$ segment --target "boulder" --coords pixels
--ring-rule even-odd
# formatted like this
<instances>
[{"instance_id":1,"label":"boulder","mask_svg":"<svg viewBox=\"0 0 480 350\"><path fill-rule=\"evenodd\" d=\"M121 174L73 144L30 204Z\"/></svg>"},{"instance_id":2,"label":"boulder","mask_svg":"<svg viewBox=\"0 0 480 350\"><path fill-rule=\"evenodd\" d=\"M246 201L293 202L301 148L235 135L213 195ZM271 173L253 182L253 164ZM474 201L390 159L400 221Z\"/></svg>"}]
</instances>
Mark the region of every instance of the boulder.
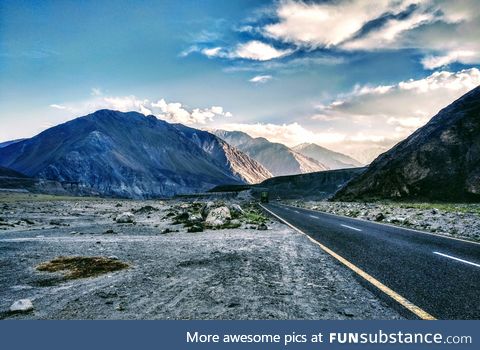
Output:
<instances>
[{"instance_id":1,"label":"boulder","mask_svg":"<svg viewBox=\"0 0 480 350\"><path fill-rule=\"evenodd\" d=\"M29 299L22 299L15 301L10 307L10 311L13 312L28 312L33 310L34 309L32 301Z\"/></svg>"},{"instance_id":2,"label":"boulder","mask_svg":"<svg viewBox=\"0 0 480 350\"><path fill-rule=\"evenodd\" d=\"M205 222L208 226L215 227L223 226L227 221L231 219L231 214L229 208L225 206L224 206L210 210L205 221Z\"/></svg>"},{"instance_id":3,"label":"boulder","mask_svg":"<svg viewBox=\"0 0 480 350\"><path fill-rule=\"evenodd\" d=\"M376 214L375 217L375 221L379 222L384 220L385 219L385 215L384 214L380 212L381 213Z\"/></svg>"},{"instance_id":4,"label":"boulder","mask_svg":"<svg viewBox=\"0 0 480 350\"><path fill-rule=\"evenodd\" d=\"M119 223L133 223L135 222L134 218L135 220L134 214L133 214L130 212L124 212L122 213L116 217L116 222Z\"/></svg>"}]
</instances>

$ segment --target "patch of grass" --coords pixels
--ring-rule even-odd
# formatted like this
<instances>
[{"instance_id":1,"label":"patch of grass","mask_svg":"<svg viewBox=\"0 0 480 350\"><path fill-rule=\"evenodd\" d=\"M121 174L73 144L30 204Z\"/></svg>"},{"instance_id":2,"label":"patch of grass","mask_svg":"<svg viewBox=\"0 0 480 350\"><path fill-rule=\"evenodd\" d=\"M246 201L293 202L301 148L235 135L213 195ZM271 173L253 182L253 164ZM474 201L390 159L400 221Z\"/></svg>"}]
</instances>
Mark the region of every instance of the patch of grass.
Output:
<instances>
[{"instance_id":1,"label":"patch of grass","mask_svg":"<svg viewBox=\"0 0 480 350\"><path fill-rule=\"evenodd\" d=\"M480 215L480 204L472 203L437 203L415 202L403 202L399 203L387 202L389 206L402 208L409 209L430 210L435 208L441 211L447 212L460 213L468 213Z\"/></svg>"},{"instance_id":2,"label":"patch of grass","mask_svg":"<svg viewBox=\"0 0 480 350\"><path fill-rule=\"evenodd\" d=\"M264 215L257 211L249 210L250 211L245 211L245 213L243 215L244 218L248 224L257 224L265 223L267 222L267 218Z\"/></svg>"},{"instance_id":3,"label":"patch of grass","mask_svg":"<svg viewBox=\"0 0 480 350\"><path fill-rule=\"evenodd\" d=\"M91 277L128 268L129 264L123 262L118 260L104 257L83 257L75 256L65 257L61 256L50 261L39 264L36 268L37 270L47 272L63 272L66 279L75 279Z\"/></svg>"}]
</instances>

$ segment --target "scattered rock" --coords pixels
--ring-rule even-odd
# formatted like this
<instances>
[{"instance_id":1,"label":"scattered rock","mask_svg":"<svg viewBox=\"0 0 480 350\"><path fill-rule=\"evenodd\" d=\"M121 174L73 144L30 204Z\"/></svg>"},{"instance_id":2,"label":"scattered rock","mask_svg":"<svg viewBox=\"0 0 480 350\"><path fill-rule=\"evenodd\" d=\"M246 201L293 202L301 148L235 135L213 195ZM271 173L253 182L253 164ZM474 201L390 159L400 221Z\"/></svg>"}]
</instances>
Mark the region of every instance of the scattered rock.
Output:
<instances>
[{"instance_id":1,"label":"scattered rock","mask_svg":"<svg viewBox=\"0 0 480 350\"><path fill-rule=\"evenodd\" d=\"M114 229L109 229L105 231L104 230L103 234L116 234L118 233L113 230Z\"/></svg>"},{"instance_id":2,"label":"scattered rock","mask_svg":"<svg viewBox=\"0 0 480 350\"><path fill-rule=\"evenodd\" d=\"M123 213L117 216L116 218L116 222L119 223L133 223L135 222L134 218L135 220L134 214L130 212L123 212Z\"/></svg>"},{"instance_id":3,"label":"scattered rock","mask_svg":"<svg viewBox=\"0 0 480 350\"><path fill-rule=\"evenodd\" d=\"M119 208L117 207L122 207L122 203L118 203L114 206L116 207Z\"/></svg>"},{"instance_id":4,"label":"scattered rock","mask_svg":"<svg viewBox=\"0 0 480 350\"><path fill-rule=\"evenodd\" d=\"M59 221L61 220L50 220L49 224L52 225L60 226L63 224Z\"/></svg>"},{"instance_id":5,"label":"scattered rock","mask_svg":"<svg viewBox=\"0 0 480 350\"><path fill-rule=\"evenodd\" d=\"M198 224L195 224L191 226L187 229L187 232L193 233L196 232L201 232L203 231L203 227L202 226Z\"/></svg>"},{"instance_id":6,"label":"scattered rock","mask_svg":"<svg viewBox=\"0 0 480 350\"><path fill-rule=\"evenodd\" d=\"M29 225L34 225L35 223L35 222L27 218L21 218L21 221L23 221Z\"/></svg>"},{"instance_id":7,"label":"scattered rock","mask_svg":"<svg viewBox=\"0 0 480 350\"><path fill-rule=\"evenodd\" d=\"M352 309L348 309L348 308L344 310L343 313L345 316L350 317L354 317L355 315L354 311Z\"/></svg>"},{"instance_id":8,"label":"scattered rock","mask_svg":"<svg viewBox=\"0 0 480 350\"><path fill-rule=\"evenodd\" d=\"M147 205L135 210L134 208L133 213L138 214L148 214L159 210L159 209L149 205Z\"/></svg>"},{"instance_id":9,"label":"scattered rock","mask_svg":"<svg viewBox=\"0 0 480 350\"><path fill-rule=\"evenodd\" d=\"M189 216L190 216L188 212L183 212L175 216L174 220L174 224L177 224L186 222L189 218Z\"/></svg>"},{"instance_id":10,"label":"scattered rock","mask_svg":"<svg viewBox=\"0 0 480 350\"><path fill-rule=\"evenodd\" d=\"M172 230L168 228L166 228L159 233L161 234L166 234L172 232Z\"/></svg>"},{"instance_id":11,"label":"scattered rock","mask_svg":"<svg viewBox=\"0 0 480 350\"><path fill-rule=\"evenodd\" d=\"M29 312L33 310L34 309L32 301L29 299L22 299L15 301L10 307L10 311L13 312Z\"/></svg>"},{"instance_id":12,"label":"scattered rock","mask_svg":"<svg viewBox=\"0 0 480 350\"><path fill-rule=\"evenodd\" d=\"M262 223L257 226L257 230L268 230L268 228L266 224Z\"/></svg>"}]
</instances>

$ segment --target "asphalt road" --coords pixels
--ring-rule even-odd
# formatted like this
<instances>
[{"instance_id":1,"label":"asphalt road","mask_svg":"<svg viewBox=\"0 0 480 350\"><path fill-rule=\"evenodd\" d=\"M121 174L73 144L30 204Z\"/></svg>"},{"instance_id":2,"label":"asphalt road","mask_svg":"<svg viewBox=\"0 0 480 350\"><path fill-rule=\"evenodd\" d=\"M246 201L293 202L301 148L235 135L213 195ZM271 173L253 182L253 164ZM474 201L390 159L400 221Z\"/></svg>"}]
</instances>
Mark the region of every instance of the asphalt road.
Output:
<instances>
[{"instance_id":1,"label":"asphalt road","mask_svg":"<svg viewBox=\"0 0 480 350\"><path fill-rule=\"evenodd\" d=\"M473 243L367 221L287 206L275 203L271 203L263 206L275 214L348 261L431 315L439 319L480 319L480 244ZM411 313L372 285L365 283L369 288L407 316L417 318L415 314Z\"/></svg>"}]
</instances>

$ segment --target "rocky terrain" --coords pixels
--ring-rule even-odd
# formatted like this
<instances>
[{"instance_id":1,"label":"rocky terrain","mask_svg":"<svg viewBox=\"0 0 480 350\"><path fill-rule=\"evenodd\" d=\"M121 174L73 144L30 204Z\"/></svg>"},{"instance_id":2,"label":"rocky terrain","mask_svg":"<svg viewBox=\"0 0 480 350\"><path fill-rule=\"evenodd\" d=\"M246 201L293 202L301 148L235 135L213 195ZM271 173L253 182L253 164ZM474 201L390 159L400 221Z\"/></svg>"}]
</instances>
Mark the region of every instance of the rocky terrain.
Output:
<instances>
[{"instance_id":1,"label":"rocky terrain","mask_svg":"<svg viewBox=\"0 0 480 350\"><path fill-rule=\"evenodd\" d=\"M480 241L480 204L453 204L431 203L407 203L385 202L376 202L368 203L352 202L302 201L294 200L288 202L288 204L338 215L342 215L377 222L391 224L438 234L467 239L475 241Z\"/></svg>"},{"instance_id":2,"label":"rocky terrain","mask_svg":"<svg viewBox=\"0 0 480 350\"><path fill-rule=\"evenodd\" d=\"M0 149L0 165L37 179L58 181L66 186L71 193L85 195L97 195L141 199L173 196L177 194L203 192L217 185L224 184L240 184L261 182L272 175L262 165L210 133L167 122L135 112L124 113L110 110L100 110L96 112L48 129L34 137L12 143Z\"/></svg>"},{"instance_id":3,"label":"rocky terrain","mask_svg":"<svg viewBox=\"0 0 480 350\"><path fill-rule=\"evenodd\" d=\"M354 179L337 193L334 198L341 201L401 198L430 201L480 201L480 85L466 94L442 110L425 125L416 131L409 137L381 155L370 164L366 172Z\"/></svg>"},{"instance_id":4,"label":"rocky terrain","mask_svg":"<svg viewBox=\"0 0 480 350\"><path fill-rule=\"evenodd\" d=\"M306 238L264 215L248 198L220 201L202 197L196 200L144 201L66 197L0 192L0 318L33 319L396 319L401 317L363 287L350 272L337 263Z\"/></svg>"},{"instance_id":5,"label":"rocky terrain","mask_svg":"<svg viewBox=\"0 0 480 350\"><path fill-rule=\"evenodd\" d=\"M291 175L329 170L328 166L312 158L306 156L282 144L271 142L264 138L254 138L245 133L238 131L215 130L213 133L231 145L237 148L264 166L274 176Z\"/></svg>"}]
</instances>

